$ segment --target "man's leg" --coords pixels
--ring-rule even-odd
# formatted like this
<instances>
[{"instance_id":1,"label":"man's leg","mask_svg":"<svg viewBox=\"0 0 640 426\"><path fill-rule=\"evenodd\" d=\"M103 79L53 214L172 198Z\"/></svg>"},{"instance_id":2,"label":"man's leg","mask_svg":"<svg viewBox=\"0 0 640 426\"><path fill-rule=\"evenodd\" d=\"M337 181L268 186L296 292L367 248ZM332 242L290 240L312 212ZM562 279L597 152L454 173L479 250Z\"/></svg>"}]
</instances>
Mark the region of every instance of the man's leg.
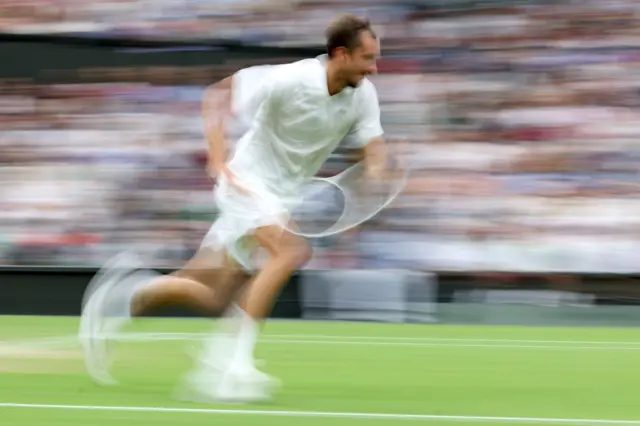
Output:
<instances>
[{"instance_id":1,"label":"man's leg","mask_svg":"<svg viewBox=\"0 0 640 426\"><path fill-rule=\"evenodd\" d=\"M182 269L168 275L158 277L141 287L133 296L131 302L131 316L141 316L159 307L173 305L188 306L206 316L217 316L230 304L239 287L246 283L249 277L234 260L225 254L206 247L200 250ZM220 268L212 268L211 264L221 264Z\"/></svg>"},{"instance_id":2,"label":"man's leg","mask_svg":"<svg viewBox=\"0 0 640 426\"><path fill-rule=\"evenodd\" d=\"M219 335L214 337L217 349L207 354L215 353L215 369L203 369L190 376L191 388L197 390L195 397L216 401L242 403L260 402L271 398L273 390L278 386L278 381L256 369L253 354L259 332L260 322L268 316L280 291L295 271L304 265L311 257L311 248L306 240L284 230L278 224L259 228L251 234L257 243L269 253L269 260L264 267L247 286L242 297L241 307L229 323L226 336Z\"/></svg>"},{"instance_id":3,"label":"man's leg","mask_svg":"<svg viewBox=\"0 0 640 426\"><path fill-rule=\"evenodd\" d=\"M89 297L83 309L80 330L80 337L84 347L86 364L89 373L98 382L104 384L116 383L108 371L109 358L106 344L110 335L118 332L120 328L134 316L142 315L159 306L180 304L191 307L210 316L216 315L228 305L244 274L231 259L224 260L222 268L211 268L214 253L211 249L203 248L182 270L166 276L147 270L126 255L120 255L99 273L88 289Z\"/></svg>"},{"instance_id":4,"label":"man's leg","mask_svg":"<svg viewBox=\"0 0 640 426\"><path fill-rule=\"evenodd\" d=\"M269 254L269 260L262 270L258 273L246 289L241 306L244 313L241 323L232 364L228 369L241 375L246 372L253 373L255 369L253 354L259 332L260 322L267 318L271 311L277 296L283 287L294 273L310 260L312 253L311 245L303 238L284 230L280 226L274 225L261 228L255 231L254 236L258 242Z\"/></svg>"}]
</instances>

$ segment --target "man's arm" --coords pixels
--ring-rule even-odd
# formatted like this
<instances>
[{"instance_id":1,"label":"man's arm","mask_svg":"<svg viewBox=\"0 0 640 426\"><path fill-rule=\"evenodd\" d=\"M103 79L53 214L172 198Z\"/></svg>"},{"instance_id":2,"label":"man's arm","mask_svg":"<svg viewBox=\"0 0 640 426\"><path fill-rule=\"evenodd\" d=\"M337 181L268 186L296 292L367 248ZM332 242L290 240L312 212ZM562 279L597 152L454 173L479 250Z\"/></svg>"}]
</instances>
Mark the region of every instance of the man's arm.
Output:
<instances>
[{"instance_id":1,"label":"man's arm","mask_svg":"<svg viewBox=\"0 0 640 426\"><path fill-rule=\"evenodd\" d=\"M350 136L352 140L352 145L360 150L360 155L364 162L368 174L375 178L381 178L386 173L389 158L388 149L380 119L380 110L379 103L375 87L371 82L365 81L363 100L361 104L361 110Z\"/></svg>"},{"instance_id":2,"label":"man's arm","mask_svg":"<svg viewBox=\"0 0 640 426\"><path fill-rule=\"evenodd\" d=\"M367 173L370 176L376 179L382 178L388 170L389 162L388 146L386 140L381 136L372 138L367 145L362 148L362 154Z\"/></svg>"},{"instance_id":3,"label":"man's arm","mask_svg":"<svg viewBox=\"0 0 640 426\"><path fill-rule=\"evenodd\" d=\"M226 128L227 122L231 114L232 98L232 94L234 82L234 76L230 76L217 83L211 85L205 91L203 99L203 119L205 127L205 134L208 145L208 171L210 175L216 175L224 171L228 153L228 145L226 137Z\"/></svg>"},{"instance_id":4,"label":"man's arm","mask_svg":"<svg viewBox=\"0 0 640 426\"><path fill-rule=\"evenodd\" d=\"M229 172L225 166L228 156L229 147L226 138L226 126L229 118L234 117L247 124L251 122L261 108L273 109L278 107L280 99L289 92L292 85L286 74L279 71L283 68L269 65L246 68L223 80L210 86L206 89L203 101L203 113L205 125L205 131L209 147L210 172L222 172L229 176Z\"/></svg>"}]
</instances>

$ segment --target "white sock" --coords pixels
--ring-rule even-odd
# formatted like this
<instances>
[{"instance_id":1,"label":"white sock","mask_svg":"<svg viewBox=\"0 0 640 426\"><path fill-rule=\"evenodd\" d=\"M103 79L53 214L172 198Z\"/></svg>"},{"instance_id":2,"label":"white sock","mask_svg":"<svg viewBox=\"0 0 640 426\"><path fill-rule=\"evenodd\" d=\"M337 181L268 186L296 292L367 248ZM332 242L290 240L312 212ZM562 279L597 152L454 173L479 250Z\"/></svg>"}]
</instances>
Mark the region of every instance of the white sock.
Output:
<instances>
[{"instance_id":1,"label":"white sock","mask_svg":"<svg viewBox=\"0 0 640 426\"><path fill-rule=\"evenodd\" d=\"M243 312L236 304L232 304L227 310L220 319L213 334L204 342L204 348L201 357L201 363L205 365L213 364L218 365L226 356L230 359L234 351L240 327L240 322L242 318Z\"/></svg>"},{"instance_id":2,"label":"white sock","mask_svg":"<svg viewBox=\"0 0 640 426\"><path fill-rule=\"evenodd\" d=\"M244 312L236 303L232 303L229 307L223 314L220 319L221 327L220 327L224 332L233 333L237 331L239 327L239 321L244 317Z\"/></svg>"},{"instance_id":3,"label":"white sock","mask_svg":"<svg viewBox=\"0 0 640 426\"><path fill-rule=\"evenodd\" d=\"M251 369L255 368L254 354L254 350L259 334L259 324L252 318L244 312L242 312L243 315L240 324L240 328L238 334L234 357L232 366L241 369Z\"/></svg>"}]
</instances>

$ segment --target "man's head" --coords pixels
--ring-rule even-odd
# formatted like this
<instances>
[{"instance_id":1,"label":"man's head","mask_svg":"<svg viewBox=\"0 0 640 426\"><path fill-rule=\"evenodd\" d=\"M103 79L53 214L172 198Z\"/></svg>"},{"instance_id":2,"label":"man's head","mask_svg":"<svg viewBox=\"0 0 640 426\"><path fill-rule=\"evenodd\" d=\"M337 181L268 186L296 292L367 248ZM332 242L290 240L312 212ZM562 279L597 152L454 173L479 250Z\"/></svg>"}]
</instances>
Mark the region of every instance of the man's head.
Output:
<instances>
[{"instance_id":1,"label":"man's head","mask_svg":"<svg viewBox=\"0 0 640 426\"><path fill-rule=\"evenodd\" d=\"M335 63L340 75L349 87L357 87L366 76L377 72L376 61L380 54L380 47L379 42L368 21L353 15L344 15L333 22L326 31L327 51L330 60Z\"/></svg>"}]
</instances>

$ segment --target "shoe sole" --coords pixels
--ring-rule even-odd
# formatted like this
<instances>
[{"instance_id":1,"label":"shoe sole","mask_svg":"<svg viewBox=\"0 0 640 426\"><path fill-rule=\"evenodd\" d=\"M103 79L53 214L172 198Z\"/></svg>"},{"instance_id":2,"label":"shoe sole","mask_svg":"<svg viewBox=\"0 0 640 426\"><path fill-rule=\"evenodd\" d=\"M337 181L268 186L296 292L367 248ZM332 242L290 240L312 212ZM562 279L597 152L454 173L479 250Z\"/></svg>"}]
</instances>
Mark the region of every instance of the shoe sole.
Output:
<instances>
[{"instance_id":1,"label":"shoe sole","mask_svg":"<svg viewBox=\"0 0 640 426\"><path fill-rule=\"evenodd\" d=\"M194 371L188 374L177 391L173 395L174 399L183 402L206 403L241 404L264 403L272 401L275 393L281 386L281 382L277 379L265 375L257 380L236 377L231 373L224 373L217 369L205 369ZM208 376L211 381L202 380L203 376Z\"/></svg>"},{"instance_id":2,"label":"shoe sole","mask_svg":"<svg viewBox=\"0 0 640 426\"><path fill-rule=\"evenodd\" d=\"M228 373L222 377L220 384L214 392L214 397L217 402L236 404L263 403L272 400L274 394L281 385L280 381L263 373L256 374L255 379L235 375L234 373Z\"/></svg>"}]
</instances>

